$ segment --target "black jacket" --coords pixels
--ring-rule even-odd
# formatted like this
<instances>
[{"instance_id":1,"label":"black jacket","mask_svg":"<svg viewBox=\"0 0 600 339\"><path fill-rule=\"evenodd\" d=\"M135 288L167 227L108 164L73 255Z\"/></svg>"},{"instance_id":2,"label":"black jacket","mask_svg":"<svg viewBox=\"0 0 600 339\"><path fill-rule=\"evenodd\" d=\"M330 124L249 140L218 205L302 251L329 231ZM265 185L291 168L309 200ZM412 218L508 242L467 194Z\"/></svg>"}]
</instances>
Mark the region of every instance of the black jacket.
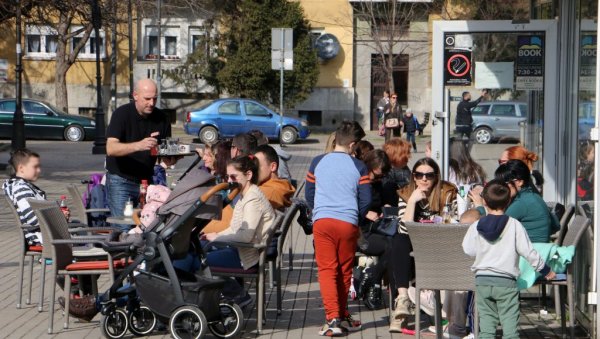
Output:
<instances>
[{"instance_id":1,"label":"black jacket","mask_svg":"<svg viewBox=\"0 0 600 339\"><path fill-rule=\"evenodd\" d=\"M472 125L473 121L471 110L478 105L481 101L483 97L479 97L476 101L468 101L464 100L459 103L457 107L456 125Z\"/></svg>"}]
</instances>

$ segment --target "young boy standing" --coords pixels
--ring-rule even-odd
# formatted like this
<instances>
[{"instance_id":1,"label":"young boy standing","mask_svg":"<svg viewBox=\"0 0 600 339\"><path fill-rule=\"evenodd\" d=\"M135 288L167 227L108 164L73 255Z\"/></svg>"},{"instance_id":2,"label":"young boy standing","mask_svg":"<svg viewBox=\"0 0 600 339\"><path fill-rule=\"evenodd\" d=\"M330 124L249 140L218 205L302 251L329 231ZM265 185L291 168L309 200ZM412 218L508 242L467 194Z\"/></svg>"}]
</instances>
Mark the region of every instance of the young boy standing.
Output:
<instances>
[{"instance_id":1,"label":"young boy standing","mask_svg":"<svg viewBox=\"0 0 600 339\"><path fill-rule=\"evenodd\" d=\"M309 206L312 210L314 224L313 228L315 252L320 288L326 315L326 323L318 334L324 336L341 336L361 329L361 323L353 319L347 309L348 292L351 282L352 270L359 232L358 228L359 220L367 214L371 199L370 182L368 170L364 163L349 155L353 145L365 136L365 132L357 122L344 121L337 129L335 135L336 145L333 152L316 157L311 163L306 180L306 198Z\"/></svg>"},{"instance_id":2,"label":"young boy standing","mask_svg":"<svg viewBox=\"0 0 600 339\"><path fill-rule=\"evenodd\" d=\"M463 249L466 254L476 257L472 269L476 274L476 304L479 312L480 322L480 338L495 338L496 327L500 322L503 332L503 338L519 338L518 327L520 313L519 306L519 292L516 281L519 274L518 264L520 256L524 257L531 265L547 279L552 279L556 276L534 249L524 228L518 220L503 214L510 201L510 189L505 183L498 180L492 180L487 184L482 193L487 215L471 225L463 241Z\"/></svg>"}]
</instances>

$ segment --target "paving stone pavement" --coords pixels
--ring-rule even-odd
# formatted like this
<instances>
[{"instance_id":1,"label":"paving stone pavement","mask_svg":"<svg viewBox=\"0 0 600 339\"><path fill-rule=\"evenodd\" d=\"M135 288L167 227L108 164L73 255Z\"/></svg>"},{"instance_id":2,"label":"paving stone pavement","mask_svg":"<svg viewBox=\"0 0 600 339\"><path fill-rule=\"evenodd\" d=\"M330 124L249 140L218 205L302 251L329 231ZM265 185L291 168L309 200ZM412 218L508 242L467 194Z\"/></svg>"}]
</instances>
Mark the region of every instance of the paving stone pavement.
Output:
<instances>
[{"instance_id":1,"label":"paving stone pavement","mask_svg":"<svg viewBox=\"0 0 600 339\"><path fill-rule=\"evenodd\" d=\"M292 270L288 265L288 255L284 254L284 266L282 271L283 313L278 316L276 312L276 294L274 289L267 288L267 319L262 336L255 335L255 308L244 310L246 315L244 337L277 338L315 338L324 318L311 237L304 234L299 226L293 225L288 242L293 249ZM19 310L15 306L16 300L18 265L18 235L8 210L4 205L0 212L0 306L0 338L102 338L99 327L100 314L88 323L71 320L69 329L62 329L63 318L60 307L55 303L54 335L47 335L50 282L47 278L43 313L38 313L35 301ZM37 184L48 193L49 199L55 199L66 193L65 186L69 183L78 183L92 173L102 171L104 157L91 155L92 143L29 141L28 146L42 155L43 175ZM350 338L410 338L410 336L388 333L387 310L369 311L360 302L350 302L350 309L363 323L363 331L349 335ZM560 334L560 325L551 318L539 320L535 312L536 300L522 302L521 337L534 338L555 338ZM323 151L326 135L314 135L308 140L284 148L293 156L290 167L295 177L302 180L312 158ZM32 299L37 300L39 289L41 265L34 263ZM179 173L191 163L192 159L188 158L180 162L175 173ZM377 146L383 144L383 139L370 132L368 138ZM157 338L168 338L169 334L165 332L156 332L150 337ZM487 158L482 160L493 162L497 158L487 152L482 152ZM6 163L9 154L0 152L0 163ZM100 279L100 291L108 286L108 279ZM420 152L412 156L411 163L424 155ZM424 139L419 139L419 151L424 150ZM494 152L503 148L494 146ZM184 141L192 140L181 135ZM7 178L3 173L0 179ZM251 293L255 290L249 287Z\"/></svg>"}]
</instances>

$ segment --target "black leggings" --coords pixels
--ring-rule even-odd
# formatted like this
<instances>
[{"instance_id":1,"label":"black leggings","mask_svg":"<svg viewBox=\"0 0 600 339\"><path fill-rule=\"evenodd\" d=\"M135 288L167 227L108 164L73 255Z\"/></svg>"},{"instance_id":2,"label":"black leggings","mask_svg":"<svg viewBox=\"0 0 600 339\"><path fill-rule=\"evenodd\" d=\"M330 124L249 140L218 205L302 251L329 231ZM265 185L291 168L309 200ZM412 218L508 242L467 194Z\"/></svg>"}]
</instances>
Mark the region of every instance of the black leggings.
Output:
<instances>
[{"instance_id":1,"label":"black leggings","mask_svg":"<svg viewBox=\"0 0 600 339\"><path fill-rule=\"evenodd\" d=\"M379 283L388 267L389 260L391 256L391 237L374 233L364 235L368 243L368 247L361 252L369 256L375 256L379 257L376 265L372 266L373 281Z\"/></svg>"},{"instance_id":2,"label":"black leggings","mask_svg":"<svg viewBox=\"0 0 600 339\"><path fill-rule=\"evenodd\" d=\"M409 236L406 234L396 233L391 240L390 260L388 260L388 270L390 278L390 283L394 292L399 288L408 288L412 275L414 264L413 258L409 255L412 251L412 245Z\"/></svg>"}]
</instances>

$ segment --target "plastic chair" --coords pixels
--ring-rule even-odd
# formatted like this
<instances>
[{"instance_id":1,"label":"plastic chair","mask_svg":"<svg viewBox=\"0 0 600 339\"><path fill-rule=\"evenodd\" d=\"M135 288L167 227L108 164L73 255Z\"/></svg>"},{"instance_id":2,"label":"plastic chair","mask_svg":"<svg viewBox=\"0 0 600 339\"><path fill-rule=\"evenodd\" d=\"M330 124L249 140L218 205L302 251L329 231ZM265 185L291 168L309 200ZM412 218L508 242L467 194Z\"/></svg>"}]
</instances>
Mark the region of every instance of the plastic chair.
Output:
<instances>
[{"instance_id":1,"label":"plastic chair","mask_svg":"<svg viewBox=\"0 0 600 339\"><path fill-rule=\"evenodd\" d=\"M4 195L6 203L13 216L15 228L14 229L18 231L18 237L20 246L19 269L19 273L17 285L18 287L16 308L21 309L22 300L23 286L25 261L28 256L29 260L29 273L28 294L25 302L28 306L31 301L31 295L33 279L33 266L36 259L42 256L42 246L33 245L29 245L26 240L24 234L25 232L38 229L35 227L21 224L19 216L12 201L8 196ZM41 301L38 307L38 311L41 311ZM41 300L44 297L40 297Z\"/></svg>"},{"instance_id":2,"label":"plastic chair","mask_svg":"<svg viewBox=\"0 0 600 339\"><path fill-rule=\"evenodd\" d=\"M71 237L66 219L58 206L42 207L38 209L34 208L35 213L38 218L46 246L51 248L52 268L51 281L56 281L57 276L64 276L65 310L65 318L63 327L68 329L69 319L69 304L70 298L71 276L88 275L96 276L97 275L108 274L112 282L114 278L115 269L125 267L125 261L114 261L109 253L105 253L106 260L75 261L73 245L104 244L107 236ZM50 311L48 333L52 334L53 330L54 312L54 307L56 288L55 283L51 291L50 304ZM92 279L94 294L97 295L97 287Z\"/></svg>"},{"instance_id":3,"label":"plastic chair","mask_svg":"<svg viewBox=\"0 0 600 339\"><path fill-rule=\"evenodd\" d=\"M442 330L440 300L440 290L464 291L468 290L475 291L475 277L471 269L474 259L463 252L462 242L469 226L465 224L435 224L405 223L413 246L413 255L415 262L416 286L416 302L415 331L417 338L420 338L420 290L425 289L435 290L435 300L436 298L435 317L436 333L441 337ZM477 312L475 308L475 323L473 331L478 337L478 319Z\"/></svg>"},{"instance_id":4,"label":"plastic chair","mask_svg":"<svg viewBox=\"0 0 600 339\"><path fill-rule=\"evenodd\" d=\"M280 226L283 220L283 214L278 212L273 226L264 235L260 244L233 242L225 242L217 241L211 242L208 246L214 245L217 246L229 246L239 248L253 248L258 250L259 258L258 265L247 269L236 269L220 267L209 267L213 276L247 278L256 278L257 312L257 332L259 335L262 331L262 327L266 317L265 302L265 264L267 263L266 254L268 247L275 232Z\"/></svg>"},{"instance_id":5,"label":"plastic chair","mask_svg":"<svg viewBox=\"0 0 600 339\"><path fill-rule=\"evenodd\" d=\"M97 209L88 209L84 206L82 196L80 192L76 186L72 184L68 184L67 189L71 199L72 217L82 223L89 226L88 213L108 213L111 211L107 208Z\"/></svg>"},{"instance_id":6,"label":"plastic chair","mask_svg":"<svg viewBox=\"0 0 600 339\"><path fill-rule=\"evenodd\" d=\"M549 281L543 280L536 281L537 284L556 286L563 290L560 294L560 310L561 326L564 337L566 334L566 324L564 296L565 296L564 290L566 289L567 302L569 306L569 315L570 337L574 338L575 300L574 295L573 272L573 268L570 263L567 268L566 274L564 279L557 279ZM584 216L576 215L572 220L569 226L561 246L575 246L576 254L579 241L588 230L591 224L590 220Z\"/></svg>"}]
</instances>

